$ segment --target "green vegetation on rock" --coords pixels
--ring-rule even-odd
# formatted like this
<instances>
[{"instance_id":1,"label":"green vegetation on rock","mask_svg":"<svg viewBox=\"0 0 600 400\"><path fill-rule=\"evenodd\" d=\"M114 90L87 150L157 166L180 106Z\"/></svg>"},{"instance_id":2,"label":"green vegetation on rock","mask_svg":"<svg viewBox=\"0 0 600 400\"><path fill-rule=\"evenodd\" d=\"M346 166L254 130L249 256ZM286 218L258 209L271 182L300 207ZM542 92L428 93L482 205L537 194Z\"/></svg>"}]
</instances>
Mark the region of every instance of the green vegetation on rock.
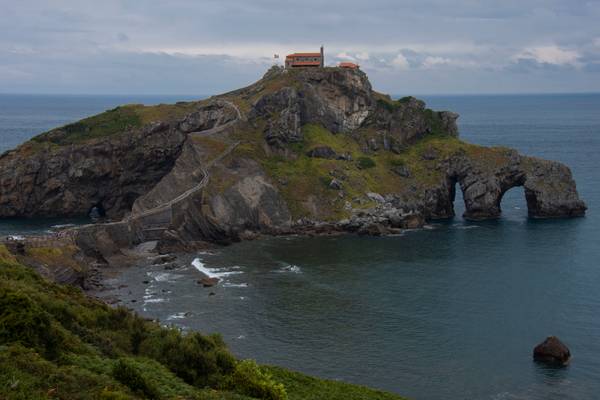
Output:
<instances>
[{"instance_id":1,"label":"green vegetation on rock","mask_svg":"<svg viewBox=\"0 0 600 400\"><path fill-rule=\"evenodd\" d=\"M33 138L33 141L40 142L50 142L59 145L63 145L82 142L86 140L113 135L119 133L141 126L141 119L136 111L139 106L133 105L121 106L105 112L79 121L51 131Z\"/></svg>"},{"instance_id":2,"label":"green vegetation on rock","mask_svg":"<svg viewBox=\"0 0 600 400\"><path fill-rule=\"evenodd\" d=\"M357 159L357 165L359 169L366 169L375 167L376 165L375 161L372 158L363 156Z\"/></svg>"},{"instance_id":3,"label":"green vegetation on rock","mask_svg":"<svg viewBox=\"0 0 600 400\"><path fill-rule=\"evenodd\" d=\"M60 146L85 142L89 140L125 133L133 129L137 129L152 122L177 120L182 118L197 106L198 102L180 102L173 104L161 104L153 106L146 106L139 104L124 105L61 127L33 137L32 142L39 144L48 143Z\"/></svg>"}]
</instances>

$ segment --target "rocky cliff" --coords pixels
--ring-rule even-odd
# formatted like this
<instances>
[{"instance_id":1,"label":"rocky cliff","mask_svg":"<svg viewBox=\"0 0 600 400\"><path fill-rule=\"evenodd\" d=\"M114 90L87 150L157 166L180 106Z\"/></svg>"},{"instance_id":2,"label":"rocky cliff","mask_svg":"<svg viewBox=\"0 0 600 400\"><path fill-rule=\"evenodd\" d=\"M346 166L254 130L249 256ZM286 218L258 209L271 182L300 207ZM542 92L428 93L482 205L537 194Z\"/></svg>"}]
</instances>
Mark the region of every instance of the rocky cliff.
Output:
<instances>
[{"instance_id":1,"label":"rocky cliff","mask_svg":"<svg viewBox=\"0 0 600 400\"><path fill-rule=\"evenodd\" d=\"M453 204L457 185L462 190L468 219L499 218L503 194L512 187L524 186L530 217L568 217L584 215L586 206L579 198L569 168L559 163L523 156L511 149L474 146L458 139L457 114L429 110L422 101L409 97L396 100L373 90L366 75L362 71L333 68L286 70L273 67L261 80L245 88L197 102L149 107L127 105L39 136L0 157L0 216L82 215L96 205L115 221L79 229L80 242L107 256L114 249L153 239L165 246L185 246L198 241L228 242L266 233L353 231L376 234L422 225L427 220L454 216Z\"/></svg>"}]
</instances>

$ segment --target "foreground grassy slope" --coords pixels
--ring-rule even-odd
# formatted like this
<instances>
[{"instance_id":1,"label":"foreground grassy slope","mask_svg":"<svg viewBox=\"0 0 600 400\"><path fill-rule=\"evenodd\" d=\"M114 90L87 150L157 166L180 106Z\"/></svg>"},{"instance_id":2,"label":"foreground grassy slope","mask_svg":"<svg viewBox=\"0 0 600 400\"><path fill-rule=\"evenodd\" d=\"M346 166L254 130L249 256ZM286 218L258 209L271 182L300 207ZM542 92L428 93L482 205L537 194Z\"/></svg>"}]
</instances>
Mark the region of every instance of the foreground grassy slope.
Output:
<instances>
[{"instance_id":1,"label":"foreground grassy slope","mask_svg":"<svg viewBox=\"0 0 600 400\"><path fill-rule=\"evenodd\" d=\"M182 334L179 330L142 319L123 308L114 309L86 296L77 289L50 283L17 261L4 246L0 246L0 399L9 399L253 399L401 399L397 396L357 386L312 378L276 367L260 367L251 361L238 361L231 355L218 335L203 336L197 333Z\"/></svg>"}]
</instances>

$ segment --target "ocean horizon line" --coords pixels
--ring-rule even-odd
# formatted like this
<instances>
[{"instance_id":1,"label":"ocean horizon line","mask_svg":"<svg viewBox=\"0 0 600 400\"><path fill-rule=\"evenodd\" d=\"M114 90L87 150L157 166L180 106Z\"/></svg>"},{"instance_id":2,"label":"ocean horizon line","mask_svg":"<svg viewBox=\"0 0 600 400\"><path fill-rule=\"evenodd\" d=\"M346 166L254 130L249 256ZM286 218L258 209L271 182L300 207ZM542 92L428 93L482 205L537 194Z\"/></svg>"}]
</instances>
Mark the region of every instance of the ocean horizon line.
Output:
<instances>
[{"instance_id":1,"label":"ocean horizon line","mask_svg":"<svg viewBox=\"0 0 600 400\"><path fill-rule=\"evenodd\" d=\"M172 93L72 93L50 92L0 92L0 96L58 96L81 97L179 97L204 99L213 96L221 95L228 92L207 94L196 94L190 93L186 94L178 93L170 94ZM578 92L575 91L571 92L505 92L461 93L397 93L389 94L391 97L396 98L408 96L445 97L449 96L462 97L495 96L553 96L576 95L600 95L600 91L584 91Z\"/></svg>"}]
</instances>

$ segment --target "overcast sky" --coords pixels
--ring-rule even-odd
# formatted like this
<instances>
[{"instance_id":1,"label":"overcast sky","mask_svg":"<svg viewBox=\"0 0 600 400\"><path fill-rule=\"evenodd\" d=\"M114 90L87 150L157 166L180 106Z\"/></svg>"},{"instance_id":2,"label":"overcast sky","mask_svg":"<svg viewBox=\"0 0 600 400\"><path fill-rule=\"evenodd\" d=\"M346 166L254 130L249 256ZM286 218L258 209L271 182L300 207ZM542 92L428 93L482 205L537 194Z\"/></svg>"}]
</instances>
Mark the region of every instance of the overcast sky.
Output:
<instances>
[{"instance_id":1,"label":"overcast sky","mask_svg":"<svg viewBox=\"0 0 600 400\"><path fill-rule=\"evenodd\" d=\"M283 55L296 51L317 51L322 43L325 47L327 65L346 60L357 60L377 90L395 94L559 92L600 92L600 1L558 0L447 1L435 0L328 0L101 0L0 0L0 92L15 93L192 94L214 94L242 86L257 80L273 62L273 53Z\"/></svg>"}]
</instances>

